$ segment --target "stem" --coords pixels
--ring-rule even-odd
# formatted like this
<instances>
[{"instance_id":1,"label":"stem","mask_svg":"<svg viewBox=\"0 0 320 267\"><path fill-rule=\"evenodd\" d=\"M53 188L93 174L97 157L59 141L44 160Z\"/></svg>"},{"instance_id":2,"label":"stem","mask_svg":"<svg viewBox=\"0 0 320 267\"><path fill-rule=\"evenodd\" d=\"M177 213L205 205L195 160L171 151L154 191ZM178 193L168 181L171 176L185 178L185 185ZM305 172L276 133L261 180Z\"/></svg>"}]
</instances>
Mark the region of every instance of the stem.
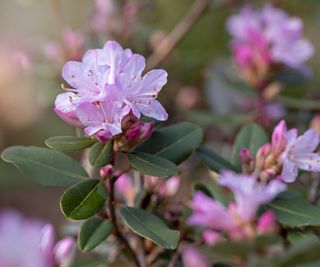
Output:
<instances>
[{"instance_id":1,"label":"stem","mask_svg":"<svg viewBox=\"0 0 320 267\"><path fill-rule=\"evenodd\" d=\"M180 254L179 250L177 250L172 257L168 265L168 267L175 267L177 262L178 262Z\"/></svg>"},{"instance_id":2,"label":"stem","mask_svg":"<svg viewBox=\"0 0 320 267\"><path fill-rule=\"evenodd\" d=\"M319 177L312 177L313 179L309 193L309 198L308 196L309 201L311 204L315 204L317 202L318 198L318 190L320 185L320 181Z\"/></svg>"},{"instance_id":3,"label":"stem","mask_svg":"<svg viewBox=\"0 0 320 267\"><path fill-rule=\"evenodd\" d=\"M209 5L209 0L196 0L189 10L185 16L167 36L163 40L155 50L151 56L147 60L147 65L146 70L149 70L157 66L163 62L188 32L206 10Z\"/></svg>"},{"instance_id":4,"label":"stem","mask_svg":"<svg viewBox=\"0 0 320 267\"><path fill-rule=\"evenodd\" d=\"M115 232L116 235L118 239L125 247L131 256L133 260L136 267L141 267L141 266L136 255L134 251L127 240L122 234L119 228L115 211L114 198L114 187L115 179L112 179L112 178L108 180L109 186L109 196L108 203L111 220L114 226Z\"/></svg>"}]
</instances>

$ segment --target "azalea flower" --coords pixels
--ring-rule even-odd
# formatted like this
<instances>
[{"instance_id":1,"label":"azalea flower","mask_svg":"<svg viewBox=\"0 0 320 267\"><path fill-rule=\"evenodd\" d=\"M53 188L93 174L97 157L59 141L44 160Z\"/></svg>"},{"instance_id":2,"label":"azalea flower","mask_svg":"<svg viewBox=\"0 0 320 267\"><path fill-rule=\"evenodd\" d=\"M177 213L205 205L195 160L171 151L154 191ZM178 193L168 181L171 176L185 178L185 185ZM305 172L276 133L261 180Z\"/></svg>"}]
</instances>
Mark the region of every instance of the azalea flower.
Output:
<instances>
[{"instance_id":1,"label":"azalea flower","mask_svg":"<svg viewBox=\"0 0 320 267\"><path fill-rule=\"evenodd\" d=\"M239 13L231 16L228 20L226 25L229 32L233 38L231 44L236 62L243 67L250 67L251 65L266 66L272 63L278 63L286 65L290 67L299 69L314 53L314 49L310 42L303 37L303 23L299 18L291 17L283 11L273 7L267 3L262 10L255 10L248 6L241 9Z\"/></svg>"},{"instance_id":2,"label":"azalea flower","mask_svg":"<svg viewBox=\"0 0 320 267\"><path fill-rule=\"evenodd\" d=\"M227 208L221 205L220 203L201 192L196 192L190 205L192 210L192 214L188 221L189 224L203 226L207 229L222 231L227 232L232 238L247 237L251 238L255 230L257 232L256 225L254 229L252 223L255 219L258 209L261 205L269 202L277 196L278 194L286 189L286 185L280 181L274 180L267 184L257 182L256 178L252 176L247 176L225 171L221 175L218 183L229 188L234 193L235 202L230 202Z\"/></svg>"},{"instance_id":3,"label":"azalea flower","mask_svg":"<svg viewBox=\"0 0 320 267\"><path fill-rule=\"evenodd\" d=\"M75 243L72 237L67 238L60 241L55 245L54 238L54 231L52 226L41 221L34 219L25 218L15 211L2 211L0 214L0 266L3 267L54 267L53 266L66 267L70 266L74 253Z\"/></svg>"},{"instance_id":4,"label":"azalea flower","mask_svg":"<svg viewBox=\"0 0 320 267\"><path fill-rule=\"evenodd\" d=\"M320 172L320 155L317 153L313 153L320 143L319 135L314 129L310 129L306 131L303 135L299 136L296 129L292 129L286 133L286 147L280 158L283 165L282 169L281 178L286 182L293 182L296 178L298 174L299 169L307 171Z\"/></svg>"},{"instance_id":5,"label":"azalea flower","mask_svg":"<svg viewBox=\"0 0 320 267\"><path fill-rule=\"evenodd\" d=\"M131 113L138 119L143 115L159 120L166 120L168 116L161 104L156 99L158 94L161 89L167 82L167 73L163 70L152 70L142 76L145 66L145 59L141 55L135 54L129 49L123 49L116 41L108 41L102 49L89 50L84 56L81 62L70 61L65 64L63 68L62 75L72 88L64 88L65 92L57 96L55 104L55 111L60 118L75 126L84 128L86 135L91 136L101 132L110 138L118 134L122 133L121 123L125 116Z\"/></svg>"}]
</instances>

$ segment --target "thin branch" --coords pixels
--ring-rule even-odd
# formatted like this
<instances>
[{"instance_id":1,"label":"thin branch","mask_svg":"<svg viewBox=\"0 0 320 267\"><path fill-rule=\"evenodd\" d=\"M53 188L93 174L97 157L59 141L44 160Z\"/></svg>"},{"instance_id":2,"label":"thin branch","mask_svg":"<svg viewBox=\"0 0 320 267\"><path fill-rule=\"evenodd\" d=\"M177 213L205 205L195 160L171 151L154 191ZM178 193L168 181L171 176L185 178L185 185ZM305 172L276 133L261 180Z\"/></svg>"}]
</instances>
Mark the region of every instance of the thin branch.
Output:
<instances>
[{"instance_id":1,"label":"thin branch","mask_svg":"<svg viewBox=\"0 0 320 267\"><path fill-rule=\"evenodd\" d=\"M109 184L109 195L108 204L111 220L114 226L115 232L116 235L120 242L123 243L123 244L131 256L133 260L136 267L141 267L139 262L137 256L127 240L122 234L119 228L115 211L114 194L114 187L115 179L110 179L108 180Z\"/></svg>"},{"instance_id":2,"label":"thin branch","mask_svg":"<svg viewBox=\"0 0 320 267\"><path fill-rule=\"evenodd\" d=\"M179 259L180 255L180 254L179 250L177 250L172 257L168 265L168 267L175 267Z\"/></svg>"},{"instance_id":3,"label":"thin branch","mask_svg":"<svg viewBox=\"0 0 320 267\"><path fill-rule=\"evenodd\" d=\"M185 16L167 36L163 40L155 50L151 56L147 60L147 65L146 69L149 70L157 66L163 62L188 32L206 10L209 5L209 0L196 0L189 10Z\"/></svg>"}]
</instances>

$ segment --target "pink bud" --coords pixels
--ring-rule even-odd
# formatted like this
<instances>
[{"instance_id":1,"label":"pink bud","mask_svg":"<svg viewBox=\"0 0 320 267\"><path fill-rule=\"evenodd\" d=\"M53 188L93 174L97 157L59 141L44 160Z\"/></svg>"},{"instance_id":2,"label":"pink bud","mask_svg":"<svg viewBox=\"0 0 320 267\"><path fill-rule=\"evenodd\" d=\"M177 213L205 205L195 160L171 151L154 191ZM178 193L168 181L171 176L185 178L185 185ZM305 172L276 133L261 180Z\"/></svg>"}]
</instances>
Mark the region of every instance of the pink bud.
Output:
<instances>
[{"instance_id":1,"label":"pink bud","mask_svg":"<svg viewBox=\"0 0 320 267\"><path fill-rule=\"evenodd\" d=\"M112 134L109 132L104 130L100 130L96 135L97 140L102 143L106 143L112 138Z\"/></svg>"},{"instance_id":2,"label":"pink bud","mask_svg":"<svg viewBox=\"0 0 320 267\"><path fill-rule=\"evenodd\" d=\"M172 196L176 194L179 188L180 182L180 177L176 176L174 176L165 181L163 185L161 186L160 191L159 193L164 197L168 197Z\"/></svg>"},{"instance_id":3,"label":"pink bud","mask_svg":"<svg viewBox=\"0 0 320 267\"><path fill-rule=\"evenodd\" d=\"M220 234L215 231L210 230L206 230L205 232L204 230L203 237L206 244L212 246L216 244L217 242L221 240L221 238Z\"/></svg>"},{"instance_id":4,"label":"pink bud","mask_svg":"<svg viewBox=\"0 0 320 267\"><path fill-rule=\"evenodd\" d=\"M209 267L209 263L207 258L199 251L195 248L191 246L185 246L182 251L182 256L183 266L186 267Z\"/></svg>"},{"instance_id":5,"label":"pink bud","mask_svg":"<svg viewBox=\"0 0 320 267\"><path fill-rule=\"evenodd\" d=\"M277 155L283 151L285 147L286 143L286 133L287 131L286 122L283 120L279 122L279 123L274 129L272 136L272 149L273 153Z\"/></svg>"},{"instance_id":6,"label":"pink bud","mask_svg":"<svg viewBox=\"0 0 320 267\"><path fill-rule=\"evenodd\" d=\"M317 131L318 134L320 134L320 114L316 114L318 115L315 115L310 124L310 128L312 128L316 131Z\"/></svg>"},{"instance_id":7,"label":"pink bud","mask_svg":"<svg viewBox=\"0 0 320 267\"><path fill-rule=\"evenodd\" d=\"M276 226L276 222L275 217L272 211L265 211L260 217L257 224L257 229L258 233L263 234L269 233L274 231Z\"/></svg>"},{"instance_id":8,"label":"pink bud","mask_svg":"<svg viewBox=\"0 0 320 267\"><path fill-rule=\"evenodd\" d=\"M153 128L153 123L146 123L142 121L139 121L134 124L127 130L125 134L125 138L129 143L134 144L138 143L149 138L151 136Z\"/></svg>"},{"instance_id":9,"label":"pink bud","mask_svg":"<svg viewBox=\"0 0 320 267\"><path fill-rule=\"evenodd\" d=\"M261 168L263 167L265 160L268 154L269 154L271 150L271 146L269 143L264 145L258 150L256 157L256 167Z\"/></svg>"},{"instance_id":10,"label":"pink bud","mask_svg":"<svg viewBox=\"0 0 320 267\"><path fill-rule=\"evenodd\" d=\"M100 169L100 176L103 177L111 177L112 173L113 173L113 169L112 165L108 164L110 165L105 166Z\"/></svg>"},{"instance_id":11,"label":"pink bud","mask_svg":"<svg viewBox=\"0 0 320 267\"><path fill-rule=\"evenodd\" d=\"M253 161L253 156L250 150L251 149L245 148L241 148L239 153L240 157L240 161L244 164L248 164Z\"/></svg>"},{"instance_id":12,"label":"pink bud","mask_svg":"<svg viewBox=\"0 0 320 267\"><path fill-rule=\"evenodd\" d=\"M57 243L54 249L54 252L55 262L60 266L66 267L70 265L73 259L75 252L75 242L73 238L72 237L68 237L62 240Z\"/></svg>"}]
</instances>

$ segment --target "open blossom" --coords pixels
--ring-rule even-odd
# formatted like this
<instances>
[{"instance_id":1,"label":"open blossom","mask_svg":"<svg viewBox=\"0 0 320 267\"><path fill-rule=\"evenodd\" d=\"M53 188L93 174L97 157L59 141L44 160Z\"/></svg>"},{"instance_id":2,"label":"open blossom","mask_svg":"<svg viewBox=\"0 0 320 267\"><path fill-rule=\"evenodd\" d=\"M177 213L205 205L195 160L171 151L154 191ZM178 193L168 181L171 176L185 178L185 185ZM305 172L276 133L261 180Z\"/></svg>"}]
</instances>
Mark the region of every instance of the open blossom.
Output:
<instances>
[{"instance_id":1,"label":"open blossom","mask_svg":"<svg viewBox=\"0 0 320 267\"><path fill-rule=\"evenodd\" d=\"M259 207L263 204L270 202L279 193L286 189L286 186L281 182L277 180L274 180L267 184L257 182L255 177L236 174L234 173L224 171L219 180L219 184L227 187L234 193L235 203L229 203L228 209L226 208L216 201L201 192L196 192L191 203L191 207L193 212L191 216L188 220L189 224L202 226L212 230L224 231L228 233L230 237L237 238L242 237L251 238L253 234L257 229L252 227L252 222L254 222Z\"/></svg>"},{"instance_id":2,"label":"open blossom","mask_svg":"<svg viewBox=\"0 0 320 267\"><path fill-rule=\"evenodd\" d=\"M70 266L75 242L71 237L60 241L55 246L54 241L54 231L51 225L46 224L41 221L33 219L28 219L13 211L4 211L0 213L0 267L51 267L55 266L64 267Z\"/></svg>"},{"instance_id":3,"label":"open blossom","mask_svg":"<svg viewBox=\"0 0 320 267\"><path fill-rule=\"evenodd\" d=\"M306 131L303 135L299 136L296 129L292 129L286 133L286 141L287 143L285 151L281 155L280 159L283 165L282 170L281 177L283 181L289 182L293 182L296 178L298 174L298 169L307 171L320 172L320 155L314 152L318 146L320 141L318 133L314 129L310 129Z\"/></svg>"},{"instance_id":4,"label":"open blossom","mask_svg":"<svg viewBox=\"0 0 320 267\"><path fill-rule=\"evenodd\" d=\"M314 51L313 47L310 42L305 39L303 35L303 23L300 18L291 17L283 11L268 4L261 10L254 10L248 6L244 7L239 13L230 17L227 22L227 28L233 39L231 44L236 62L242 67L249 67L253 65L260 67L267 66L272 63L278 63L286 65L293 68L300 68L312 55Z\"/></svg>"},{"instance_id":5,"label":"open blossom","mask_svg":"<svg viewBox=\"0 0 320 267\"><path fill-rule=\"evenodd\" d=\"M161 104L156 99L158 94L161 89L167 82L167 73L163 70L152 70L144 75L141 75L145 68L145 59L141 55L135 54L129 49L123 49L116 41L108 41L102 49L89 50L84 56L82 62L68 61L63 68L62 75L72 88L64 88L65 92L57 96L55 104L55 111L60 118L73 125L83 127L85 132L88 136L92 136L102 131L108 134L112 137L122 132L121 123L125 116L131 112L138 120L141 114L159 120L166 120L168 116Z\"/></svg>"},{"instance_id":6,"label":"open blossom","mask_svg":"<svg viewBox=\"0 0 320 267\"><path fill-rule=\"evenodd\" d=\"M297 129L288 130L285 121L280 121L273 131L271 144L266 144L259 149L256 158L256 167L261 170L259 177L268 179L279 175L279 178L286 182L294 182L298 174L299 169L307 171L320 172L320 156L318 153L314 152L318 146L320 142L319 134L316 130L312 129L307 130L303 135L299 136Z\"/></svg>"}]
</instances>

